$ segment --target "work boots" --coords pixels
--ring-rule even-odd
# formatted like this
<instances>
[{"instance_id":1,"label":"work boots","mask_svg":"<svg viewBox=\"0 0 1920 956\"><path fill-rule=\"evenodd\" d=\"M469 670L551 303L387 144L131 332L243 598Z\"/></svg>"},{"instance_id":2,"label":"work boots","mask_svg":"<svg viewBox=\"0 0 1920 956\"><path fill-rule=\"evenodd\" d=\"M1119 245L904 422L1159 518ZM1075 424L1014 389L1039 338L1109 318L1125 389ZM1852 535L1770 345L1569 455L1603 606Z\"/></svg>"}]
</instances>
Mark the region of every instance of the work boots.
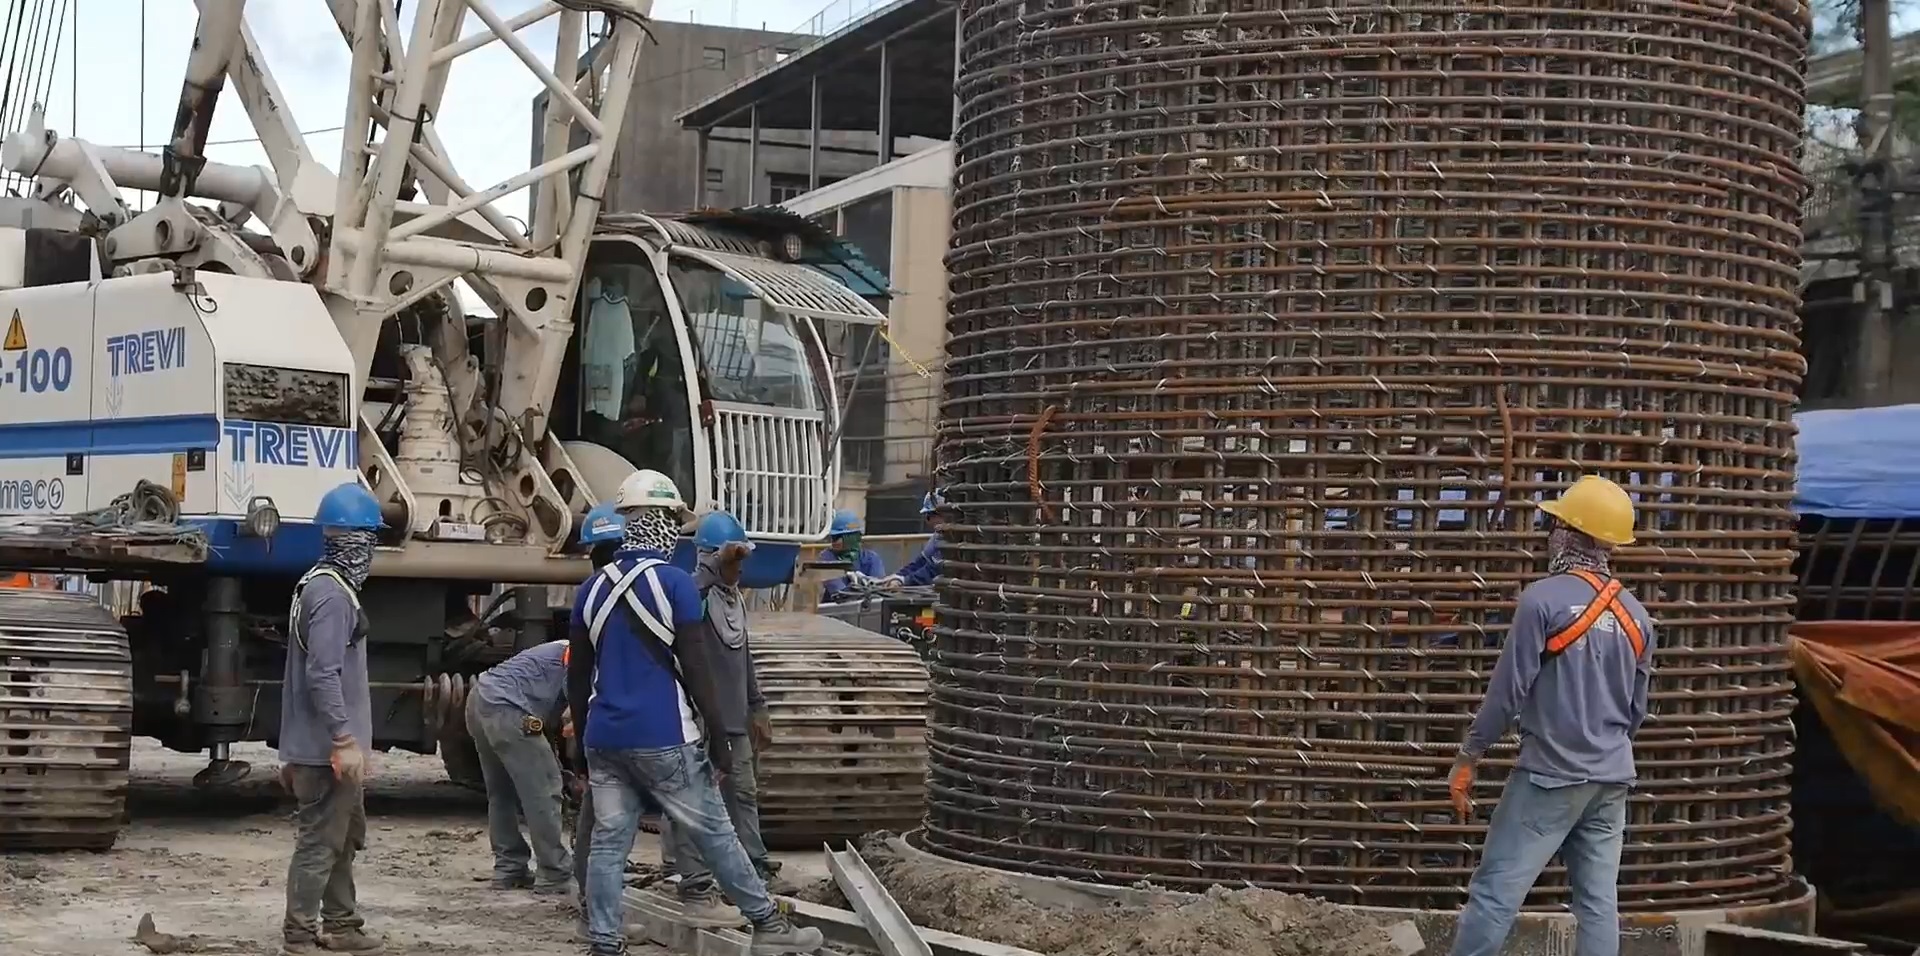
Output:
<instances>
[{"instance_id":1,"label":"work boots","mask_svg":"<svg viewBox=\"0 0 1920 956\"><path fill-rule=\"evenodd\" d=\"M783 910L776 910L772 915L754 925L750 949L751 956L787 956L791 954L811 954L824 944L824 936L817 928L799 927L792 923Z\"/></svg>"},{"instance_id":2,"label":"work boots","mask_svg":"<svg viewBox=\"0 0 1920 956\"><path fill-rule=\"evenodd\" d=\"M683 885L675 895L682 908L683 918L691 925L709 928L736 928L747 922L740 912L728 902L712 881L704 881L702 885L689 888Z\"/></svg>"}]
</instances>

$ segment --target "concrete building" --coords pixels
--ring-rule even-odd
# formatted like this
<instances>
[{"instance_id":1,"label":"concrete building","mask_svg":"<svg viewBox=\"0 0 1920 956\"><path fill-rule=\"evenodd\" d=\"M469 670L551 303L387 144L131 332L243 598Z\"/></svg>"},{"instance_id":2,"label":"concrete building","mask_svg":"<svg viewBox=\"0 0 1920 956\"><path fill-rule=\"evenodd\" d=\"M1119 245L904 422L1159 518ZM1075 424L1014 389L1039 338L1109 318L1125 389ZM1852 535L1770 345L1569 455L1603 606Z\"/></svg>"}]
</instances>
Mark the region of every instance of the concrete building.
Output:
<instances>
[{"instance_id":1,"label":"concrete building","mask_svg":"<svg viewBox=\"0 0 1920 956\"><path fill-rule=\"evenodd\" d=\"M836 376L847 407L842 453L842 505L864 511L870 531L877 534L916 533L924 528L917 511L922 494L935 483L934 443L944 357L947 289L944 263L951 218L954 29L958 6L950 0L903 0L876 10L778 63L686 108L677 118L682 127L714 144L731 140L731 129L745 125L749 151L772 169L782 152L795 152L821 170L818 189L782 202L859 247L868 262L888 275L893 297L888 305L890 342L868 340L866 330L830 331L827 346L840 358ZM860 161L855 174L831 183L827 171L842 157ZM864 155L829 151L855 138L871 147Z\"/></svg>"},{"instance_id":2,"label":"concrete building","mask_svg":"<svg viewBox=\"0 0 1920 956\"><path fill-rule=\"evenodd\" d=\"M727 207L783 202L809 190L816 180L823 185L875 165L877 153L873 132L827 133L821 138L816 171L805 133L772 130L762 135L757 159L748 144L753 134L748 122L740 128L718 127L703 134L683 128L675 119L678 112L780 63L819 40L809 35L655 20L648 27L656 42L647 44L622 131L605 205L608 212L675 212L701 205ZM545 133L538 122L546 94L535 97L532 154L537 165Z\"/></svg>"}]
</instances>

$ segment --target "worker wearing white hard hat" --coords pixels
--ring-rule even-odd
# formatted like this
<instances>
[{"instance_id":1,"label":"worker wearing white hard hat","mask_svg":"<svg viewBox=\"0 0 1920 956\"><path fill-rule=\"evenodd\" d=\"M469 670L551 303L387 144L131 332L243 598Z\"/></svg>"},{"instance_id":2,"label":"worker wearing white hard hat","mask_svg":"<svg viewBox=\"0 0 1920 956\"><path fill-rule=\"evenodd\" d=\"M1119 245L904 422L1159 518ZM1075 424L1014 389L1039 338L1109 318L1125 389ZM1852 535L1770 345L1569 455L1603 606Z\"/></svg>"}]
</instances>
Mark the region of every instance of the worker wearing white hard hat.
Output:
<instances>
[{"instance_id":1,"label":"worker wearing white hard hat","mask_svg":"<svg viewBox=\"0 0 1920 956\"><path fill-rule=\"evenodd\" d=\"M1462 818L1469 816L1478 761L1517 721L1521 743L1516 765L1504 785L1456 932L1452 956L1496 956L1535 880L1556 853L1566 862L1576 926L1576 956L1617 956L1620 940L1616 892L1630 790L1636 775L1631 740L1646 717L1655 633L1647 611L1611 572L1611 550L1634 542L1634 503L1626 491L1605 478L1586 476L1541 509L1554 520L1547 539L1548 574L1522 592L1487 693L1449 777L1449 797Z\"/></svg>"},{"instance_id":2,"label":"worker wearing white hard hat","mask_svg":"<svg viewBox=\"0 0 1920 956\"><path fill-rule=\"evenodd\" d=\"M811 952L824 942L819 930L795 927L775 905L734 829L714 769L733 766L726 732L708 732L703 714L721 713L699 587L691 575L668 564L684 524L685 502L672 480L657 471L641 470L623 480L613 503L626 522L625 544L579 590L571 622L568 696L590 776L594 821L587 868L586 937L592 956L616 956L623 951L624 874L643 810L642 793L651 797L707 864L719 888L746 919L735 918L718 898L697 900L685 910L691 922L712 926L750 923L755 954Z\"/></svg>"}]
</instances>

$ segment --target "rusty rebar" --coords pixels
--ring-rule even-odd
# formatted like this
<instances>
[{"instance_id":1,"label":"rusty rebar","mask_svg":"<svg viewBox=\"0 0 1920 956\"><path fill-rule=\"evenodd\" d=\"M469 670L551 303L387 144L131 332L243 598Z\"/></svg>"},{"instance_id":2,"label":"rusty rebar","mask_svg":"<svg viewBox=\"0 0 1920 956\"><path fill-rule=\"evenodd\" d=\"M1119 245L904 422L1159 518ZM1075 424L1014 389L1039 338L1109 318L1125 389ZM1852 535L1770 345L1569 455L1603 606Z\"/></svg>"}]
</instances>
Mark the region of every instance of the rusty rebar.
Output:
<instances>
[{"instance_id":1,"label":"rusty rebar","mask_svg":"<svg viewBox=\"0 0 1920 956\"><path fill-rule=\"evenodd\" d=\"M1189 887L1245 881L1360 903L1451 907L1462 901L1486 817L1461 825L1448 810L1443 776L1485 687L1514 598L1542 568L1536 504L1584 473L1611 476L1640 498L1641 541L1617 565L1660 622L1653 718L1642 732L1620 897L1630 909L1712 906L1775 897L1787 883L1791 688L1784 633L1793 613L1790 413L1801 370L1796 333L1804 4L1557 0L1524 6L1460 3L964 0L949 337L939 456L960 519L948 530L935 662L927 846L950 857L1078 878ZM1511 740L1493 753L1475 797L1490 808L1515 751ZM1565 875L1551 872L1529 904L1564 903Z\"/></svg>"}]
</instances>

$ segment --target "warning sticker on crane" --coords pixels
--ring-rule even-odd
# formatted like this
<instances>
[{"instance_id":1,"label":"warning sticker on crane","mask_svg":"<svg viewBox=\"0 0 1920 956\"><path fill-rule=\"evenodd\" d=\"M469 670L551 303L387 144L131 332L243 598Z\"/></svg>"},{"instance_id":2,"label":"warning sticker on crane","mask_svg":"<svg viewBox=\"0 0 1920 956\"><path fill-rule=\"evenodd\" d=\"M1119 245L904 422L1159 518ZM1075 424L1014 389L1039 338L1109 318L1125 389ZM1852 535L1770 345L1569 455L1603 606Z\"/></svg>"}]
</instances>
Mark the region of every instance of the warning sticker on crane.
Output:
<instances>
[{"instance_id":1,"label":"warning sticker on crane","mask_svg":"<svg viewBox=\"0 0 1920 956\"><path fill-rule=\"evenodd\" d=\"M14 309L4 339L4 343L0 345L0 350L9 351L22 351L28 347L27 338L19 309Z\"/></svg>"}]
</instances>

